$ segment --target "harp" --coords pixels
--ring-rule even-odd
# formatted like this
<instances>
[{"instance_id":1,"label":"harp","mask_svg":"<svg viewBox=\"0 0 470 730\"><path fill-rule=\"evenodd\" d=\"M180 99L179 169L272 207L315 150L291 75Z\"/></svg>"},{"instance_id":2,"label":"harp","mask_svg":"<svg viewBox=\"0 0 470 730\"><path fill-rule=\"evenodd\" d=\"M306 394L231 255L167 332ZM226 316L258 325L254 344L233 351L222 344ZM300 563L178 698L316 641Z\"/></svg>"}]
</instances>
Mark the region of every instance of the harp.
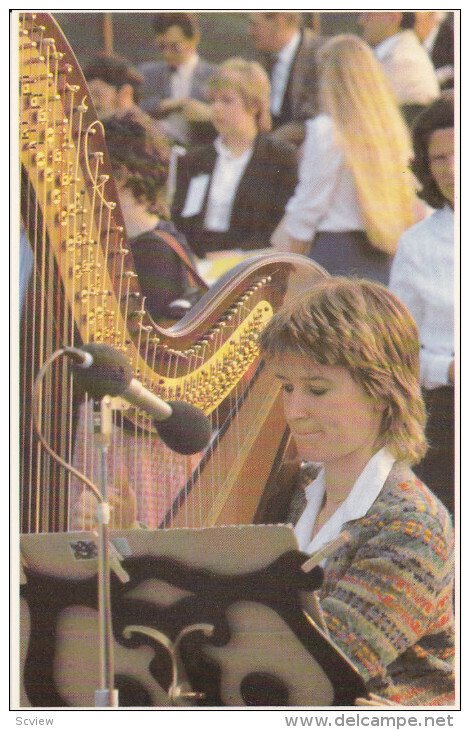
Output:
<instances>
[{"instance_id":1,"label":"harp","mask_svg":"<svg viewBox=\"0 0 470 730\"><path fill-rule=\"evenodd\" d=\"M92 342L108 343L125 353L131 360L136 378L165 400L183 399L203 409L212 420L213 436L208 449L192 458L171 453L159 440L148 417L136 410L116 411L108 467L111 491L119 495L130 484L136 490L138 518L149 527L195 527L263 521L263 506L269 502L266 489L288 441L276 384L258 354L257 335L278 307L322 279L324 272L306 259L287 254L256 255L224 276L182 320L165 329L154 322L146 311L126 238L101 126L96 117L82 73L56 22L47 13L19 15L21 208L23 232L32 255L32 271L22 311L20 345L20 512L22 533L66 532L81 527L74 508L81 486L45 453L36 439L31 422L32 383L39 368L57 347ZM69 362L63 360L44 378L39 409L40 427L55 451L94 480L97 476L91 401L77 397ZM114 526L120 527L118 514Z\"/></svg>"}]
</instances>

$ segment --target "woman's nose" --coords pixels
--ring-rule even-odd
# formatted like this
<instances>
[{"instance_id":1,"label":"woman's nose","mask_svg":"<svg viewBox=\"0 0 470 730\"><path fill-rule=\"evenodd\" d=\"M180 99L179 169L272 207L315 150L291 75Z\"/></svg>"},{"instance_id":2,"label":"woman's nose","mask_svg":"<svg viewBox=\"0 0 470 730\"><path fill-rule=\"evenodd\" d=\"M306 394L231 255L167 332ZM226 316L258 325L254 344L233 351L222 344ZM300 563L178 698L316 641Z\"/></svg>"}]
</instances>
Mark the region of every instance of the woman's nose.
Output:
<instances>
[{"instance_id":1,"label":"woman's nose","mask_svg":"<svg viewBox=\"0 0 470 730\"><path fill-rule=\"evenodd\" d=\"M301 418L307 417L310 413L306 398L300 391L294 391L291 393L285 394L284 401L284 409L287 421L292 421Z\"/></svg>"}]
</instances>

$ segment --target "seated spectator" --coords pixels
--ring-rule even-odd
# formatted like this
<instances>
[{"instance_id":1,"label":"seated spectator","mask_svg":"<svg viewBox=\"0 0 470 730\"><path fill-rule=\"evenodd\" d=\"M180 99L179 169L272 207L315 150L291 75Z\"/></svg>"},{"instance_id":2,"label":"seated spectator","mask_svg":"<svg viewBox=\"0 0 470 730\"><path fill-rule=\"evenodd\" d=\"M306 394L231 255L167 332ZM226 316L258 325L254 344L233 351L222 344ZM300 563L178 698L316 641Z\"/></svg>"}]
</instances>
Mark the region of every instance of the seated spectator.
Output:
<instances>
[{"instance_id":1,"label":"seated spectator","mask_svg":"<svg viewBox=\"0 0 470 730\"><path fill-rule=\"evenodd\" d=\"M104 120L106 141L116 182L130 246L142 293L146 298L145 307L154 320L165 318L177 318L186 312L171 306L173 302L186 299L188 309L191 303L186 297L195 297L198 292L192 290L195 284L188 275L188 267L168 242L168 235L171 241L176 238L176 247L183 250L184 256L191 261L192 254L184 238L170 221L166 195L166 186L168 174L169 148L161 138L159 145L146 132L145 128L133 119L132 115L121 118L114 117Z\"/></svg>"},{"instance_id":2,"label":"seated spectator","mask_svg":"<svg viewBox=\"0 0 470 730\"><path fill-rule=\"evenodd\" d=\"M441 89L452 88L454 77L454 24L453 13L447 13L443 11L416 11L415 32L429 55L436 71Z\"/></svg>"},{"instance_id":3,"label":"seated spectator","mask_svg":"<svg viewBox=\"0 0 470 730\"><path fill-rule=\"evenodd\" d=\"M358 21L362 27L364 39L373 47L376 57L380 61L406 119L409 124L420 110L439 95L439 83L431 61L413 29L415 20L414 13L372 11L360 14Z\"/></svg>"},{"instance_id":4,"label":"seated spectator","mask_svg":"<svg viewBox=\"0 0 470 730\"><path fill-rule=\"evenodd\" d=\"M323 113L307 122L307 134L299 171L299 182L294 195L287 204L285 217L270 240L275 248L307 254L331 273L360 276L388 283L391 262L400 236L415 220L415 196L412 176L407 172L412 150L408 132L380 65L365 42L353 35L339 35L326 42L319 53L320 86Z\"/></svg>"},{"instance_id":5,"label":"seated spectator","mask_svg":"<svg viewBox=\"0 0 470 730\"><path fill-rule=\"evenodd\" d=\"M164 133L160 125L143 111L139 106L141 90L144 79L138 70L125 58L116 55L98 54L84 67L84 74L98 117L104 119L114 116L122 116L131 114L136 121L145 127L148 133L155 137L155 145L163 142L162 137Z\"/></svg>"},{"instance_id":6,"label":"seated spectator","mask_svg":"<svg viewBox=\"0 0 470 730\"><path fill-rule=\"evenodd\" d=\"M414 158L413 169L422 186L420 196L436 210L433 214L405 232L400 240L396 257L391 271L390 288L407 305L419 328L421 344L421 381L428 413L427 437L431 446L424 459L416 468L416 472L453 513L454 509L454 320L454 113L452 91L447 91L417 118L413 131Z\"/></svg>"},{"instance_id":7,"label":"seated spectator","mask_svg":"<svg viewBox=\"0 0 470 730\"><path fill-rule=\"evenodd\" d=\"M140 98L140 92L144 79L138 70L126 59L116 55L98 54L84 67L84 73L98 116L104 118L118 114L124 114L136 108Z\"/></svg>"},{"instance_id":8,"label":"seated spectator","mask_svg":"<svg viewBox=\"0 0 470 730\"><path fill-rule=\"evenodd\" d=\"M215 136L211 121L210 107L205 103L207 83L216 70L216 66L208 63L199 57L197 50L200 40L200 33L196 15L192 13L159 13L152 16L153 29L155 34L156 45L162 56L162 61L143 63L138 67L144 78L142 108L153 117L161 120L166 133L171 141L186 145L190 143L211 141Z\"/></svg>"},{"instance_id":9,"label":"seated spectator","mask_svg":"<svg viewBox=\"0 0 470 730\"><path fill-rule=\"evenodd\" d=\"M204 256L207 252L238 249L251 250L267 247L271 233L281 217L286 203L295 188L297 166L295 148L284 142L273 140L266 134L271 126L269 107L269 81L265 72L259 64L239 59L230 59L224 63L210 83L214 124L219 134L214 143L192 149L179 163L176 190L173 208L175 222L187 237L191 247L198 256Z\"/></svg>"}]
</instances>

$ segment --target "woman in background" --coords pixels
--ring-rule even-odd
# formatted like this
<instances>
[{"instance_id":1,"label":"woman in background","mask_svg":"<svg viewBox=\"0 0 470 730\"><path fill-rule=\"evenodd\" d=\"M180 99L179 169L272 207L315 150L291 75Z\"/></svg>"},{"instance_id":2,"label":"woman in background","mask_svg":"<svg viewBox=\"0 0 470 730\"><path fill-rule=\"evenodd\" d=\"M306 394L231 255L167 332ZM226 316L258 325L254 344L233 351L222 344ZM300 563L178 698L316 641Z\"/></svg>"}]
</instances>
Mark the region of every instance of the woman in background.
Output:
<instances>
[{"instance_id":1,"label":"woman in background","mask_svg":"<svg viewBox=\"0 0 470 730\"><path fill-rule=\"evenodd\" d=\"M154 320L180 318L187 310L198 293L185 262L192 264L192 253L184 237L171 222L167 196L167 187L169 167L169 145L163 134L158 138L130 114L124 117L112 117L103 121L106 140L130 246L146 308Z\"/></svg>"},{"instance_id":2,"label":"woman in background","mask_svg":"<svg viewBox=\"0 0 470 730\"><path fill-rule=\"evenodd\" d=\"M297 165L295 150L290 144L272 139L266 134L271 128L269 79L263 68L257 63L235 58L224 62L209 83L213 123L219 135L214 143L193 148L179 161L176 191L173 207L173 218L177 226L186 236L193 251L202 258L208 252L238 249L250 250L268 247L272 232L282 216L287 201L292 194L296 183Z\"/></svg>"},{"instance_id":3,"label":"woman in background","mask_svg":"<svg viewBox=\"0 0 470 730\"><path fill-rule=\"evenodd\" d=\"M287 204L285 216L270 240L274 248L307 254L332 274L361 276L387 283L392 259L400 236L416 219L416 201L412 176L408 169L411 152L409 134L380 65L365 42L353 35L339 35L325 43L319 51L320 94L322 113L307 122L307 131L299 172L299 181L294 195Z\"/></svg>"},{"instance_id":4,"label":"woman in background","mask_svg":"<svg viewBox=\"0 0 470 730\"><path fill-rule=\"evenodd\" d=\"M415 470L454 515L454 454L454 380L455 358L454 327L454 108L453 92L449 89L417 118L413 127L413 143L415 154L412 168L423 187L418 194L435 209L432 215L406 231L400 240L397 253L391 271L390 288L407 306L415 319L420 333L421 349L420 353L421 381L428 414L427 435L430 445L428 453Z\"/></svg>"}]
</instances>

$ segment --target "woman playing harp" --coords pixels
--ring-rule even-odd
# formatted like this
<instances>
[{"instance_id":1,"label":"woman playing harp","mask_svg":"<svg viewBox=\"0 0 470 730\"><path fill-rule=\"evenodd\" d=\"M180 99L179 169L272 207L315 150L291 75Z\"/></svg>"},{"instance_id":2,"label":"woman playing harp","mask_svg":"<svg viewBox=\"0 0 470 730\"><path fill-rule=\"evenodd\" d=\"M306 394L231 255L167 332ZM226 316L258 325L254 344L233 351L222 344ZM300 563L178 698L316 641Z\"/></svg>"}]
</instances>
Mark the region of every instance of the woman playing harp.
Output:
<instances>
[{"instance_id":1,"label":"woman playing harp","mask_svg":"<svg viewBox=\"0 0 470 730\"><path fill-rule=\"evenodd\" d=\"M453 534L450 516L442 504L412 472L410 466L418 462L427 449L424 435L425 413L419 382L419 343L416 325L402 303L380 284L336 278L317 285L309 294L277 313L261 334L261 349L281 384L285 414L301 459L323 466L314 481L294 495L286 520L294 523L300 549L314 555L346 529L348 539L322 563L325 573L319 601L332 639L354 663L370 690L403 705L444 705L453 703L452 657L453 651Z\"/></svg>"}]
</instances>

